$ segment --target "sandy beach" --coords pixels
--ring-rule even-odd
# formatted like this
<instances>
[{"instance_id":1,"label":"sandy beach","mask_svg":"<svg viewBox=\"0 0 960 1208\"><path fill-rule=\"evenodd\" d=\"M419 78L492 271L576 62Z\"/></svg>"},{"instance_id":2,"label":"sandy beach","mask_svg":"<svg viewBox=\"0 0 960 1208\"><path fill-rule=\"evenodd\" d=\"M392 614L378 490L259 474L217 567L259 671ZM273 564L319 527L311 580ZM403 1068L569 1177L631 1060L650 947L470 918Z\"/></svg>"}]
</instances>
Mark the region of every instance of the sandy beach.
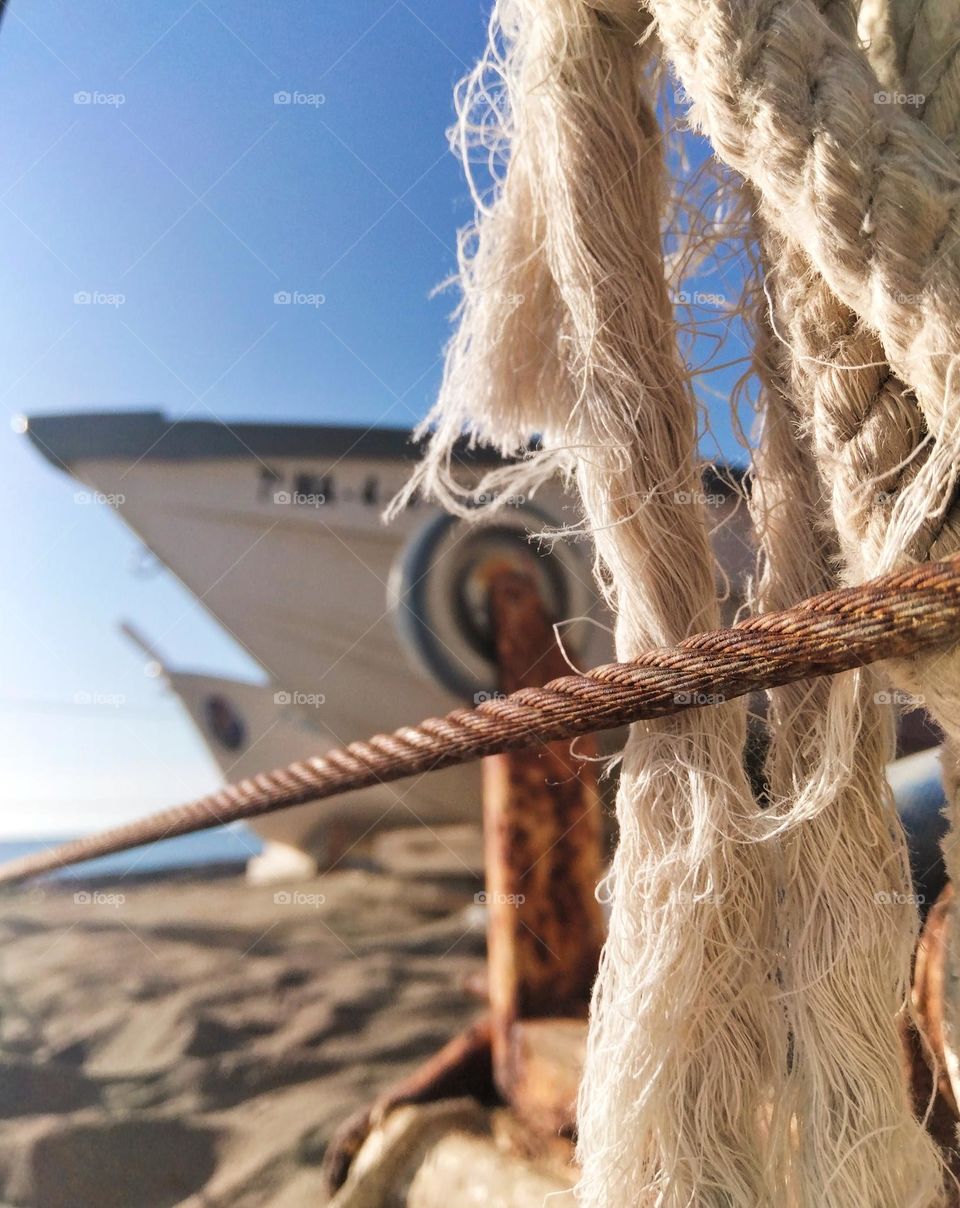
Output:
<instances>
[{"instance_id":1,"label":"sandy beach","mask_svg":"<svg viewBox=\"0 0 960 1208\"><path fill-rule=\"evenodd\" d=\"M436 832L388 832L336 869L307 883L250 888L239 869L96 882L52 883L8 895L0 903L0 1201L40 1208L161 1208L174 1205L292 1208L326 1203L319 1164L336 1125L436 1050L481 1010L463 982L483 966L483 913L474 900L479 883L480 830L461 826Z\"/></svg>"}]
</instances>

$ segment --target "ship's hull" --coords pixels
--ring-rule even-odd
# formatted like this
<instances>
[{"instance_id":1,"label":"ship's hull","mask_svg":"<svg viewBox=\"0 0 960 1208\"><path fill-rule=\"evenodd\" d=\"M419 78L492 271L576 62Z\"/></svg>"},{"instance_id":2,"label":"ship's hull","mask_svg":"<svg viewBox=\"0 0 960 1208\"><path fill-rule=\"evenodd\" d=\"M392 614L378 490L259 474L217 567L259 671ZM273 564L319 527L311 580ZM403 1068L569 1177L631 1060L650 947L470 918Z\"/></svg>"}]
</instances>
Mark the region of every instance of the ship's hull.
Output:
<instances>
[{"instance_id":1,"label":"ship's hull","mask_svg":"<svg viewBox=\"0 0 960 1208\"><path fill-rule=\"evenodd\" d=\"M403 781L372 787L337 798L290 808L252 821L253 828L265 841L264 851L248 862L248 876L257 883L307 875L337 865L371 831L415 825L434 826L478 820L477 787L466 770L450 769L433 774L423 782ZM164 678L178 698L218 766L225 781L232 782L254 776L264 770L282 767L321 753L332 744L324 732L312 726L274 687L162 667Z\"/></svg>"},{"instance_id":2,"label":"ship's hull","mask_svg":"<svg viewBox=\"0 0 960 1208\"><path fill-rule=\"evenodd\" d=\"M571 658L581 668L605 661L613 655L609 616L593 587L589 543L560 542L551 556L521 538L526 531L576 525L579 508L559 487L547 486L534 500L510 499L478 543L476 525L446 517L424 503L408 507L387 527L381 519L384 506L406 482L416 451L400 431L172 421L153 413L33 417L26 431L42 453L115 508L121 518L264 668L271 687L233 686L238 711L250 719L252 743L234 760L220 760L225 777L233 778L453 709L496 689L496 670L476 624L476 585L471 579L477 560L522 548L552 601ZM479 770L471 765L347 798L363 814L409 812L410 820L479 817ZM712 506L720 555L734 581L731 609L739 602L737 587L752 559L734 494L715 484ZM311 805L253 825L262 834L316 854L322 847L331 807ZM195 696L213 685L182 679L178 688L193 717L202 719ZM461 470L472 481L487 467L476 454L464 453Z\"/></svg>"},{"instance_id":3,"label":"ship's hull","mask_svg":"<svg viewBox=\"0 0 960 1208\"><path fill-rule=\"evenodd\" d=\"M233 683L228 690L250 727L251 744L233 760L208 731L204 733L227 778L234 778L474 702L470 695L495 689L492 664L457 631L457 618L441 605L436 615L411 619L406 590L396 585L404 555L442 519L435 508L420 504L408 508L388 527L381 519L383 508L408 477L414 454L407 433L292 426L173 424L157 414L127 414L31 418L27 431L40 451L108 504L267 672L269 688ZM351 795L346 806L369 822L479 817L479 772L473 765ZM574 588L566 604L599 624L581 624L571 652L584 666L603 660L611 654L606 616L592 589L589 556L582 545L565 566ZM331 816L329 805L303 807L253 824L262 836L323 855ZM555 489L530 505L508 508L515 529L521 516L538 528L575 521L562 494ZM179 677L175 684L191 714L204 730L202 695L217 691L213 683ZM454 564L467 527L438 533L433 550L414 554ZM430 574L408 569L414 593L428 592L417 607L430 608ZM481 467L473 462L464 471L475 476Z\"/></svg>"}]
</instances>

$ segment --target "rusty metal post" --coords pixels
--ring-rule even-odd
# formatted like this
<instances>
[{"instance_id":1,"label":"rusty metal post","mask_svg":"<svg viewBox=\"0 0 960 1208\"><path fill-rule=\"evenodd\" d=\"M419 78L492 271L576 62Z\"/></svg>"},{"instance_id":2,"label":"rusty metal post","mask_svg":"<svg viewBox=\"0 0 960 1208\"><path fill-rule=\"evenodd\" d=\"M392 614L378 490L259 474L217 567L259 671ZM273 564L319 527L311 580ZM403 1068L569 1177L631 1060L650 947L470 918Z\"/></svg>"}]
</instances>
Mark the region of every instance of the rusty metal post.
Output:
<instances>
[{"instance_id":1,"label":"rusty metal post","mask_svg":"<svg viewBox=\"0 0 960 1208\"><path fill-rule=\"evenodd\" d=\"M506 1099L514 1101L527 1077L515 1025L524 1020L550 1017L585 1018L603 940L605 923L594 892L602 874L602 818L593 764L572 757L568 740L531 749L489 756L483 762L483 806L488 926L488 967L494 1077ZM489 589L490 615L502 690L506 694L523 687L537 687L569 671L536 587L528 577L510 568L492 574ZM594 747L581 741L580 751L592 755Z\"/></svg>"},{"instance_id":2,"label":"rusty metal post","mask_svg":"<svg viewBox=\"0 0 960 1208\"><path fill-rule=\"evenodd\" d=\"M575 1102L585 1051L587 1007L606 928L594 892L602 873L602 818L593 764L571 757L568 739L527 750L489 756L483 762L483 808L488 925L487 992L491 1014L446 1045L429 1061L342 1125L330 1144L324 1165L331 1190L343 1184L354 1156L376 1122L397 1105L468 1093L485 1102L498 1095L510 1104L521 1129L528 1129L541 1145L573 1131ZM491 623L502 692L539 686L568 671L534 582L503 564L490 566L486 575ZM582 754L594 754L593 739L579 739Z\"/></svg>"}]
</instances>

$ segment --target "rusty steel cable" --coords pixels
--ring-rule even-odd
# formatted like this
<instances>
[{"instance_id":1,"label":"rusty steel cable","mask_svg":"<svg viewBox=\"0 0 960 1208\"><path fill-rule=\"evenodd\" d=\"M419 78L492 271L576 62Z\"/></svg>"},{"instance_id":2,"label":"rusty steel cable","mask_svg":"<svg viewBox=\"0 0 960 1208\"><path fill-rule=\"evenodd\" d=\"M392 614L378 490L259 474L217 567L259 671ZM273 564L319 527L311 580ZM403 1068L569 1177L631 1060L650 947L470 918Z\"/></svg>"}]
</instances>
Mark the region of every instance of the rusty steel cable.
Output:
<instances>
[{"instance_id":1,"label":"rusty steel cable","mask_svg":"<svg viewBox=\"0 0 960 1208\"><path fill-rule=\"evenodd\" d=\"M841 672L885 658L902 657L960 639L960 555L850 587L814 596L787 610L747 619L729 628L693 635L675 647L655 649L627 662L602 665L583 674L555 679L542 688L523 688L511 695L363 741L247 779L184 805L0 865L0 883L10 883L90 859L369 786L467 762L491 754L665 716L811 677Z\"/></svg>"}]
</instances>

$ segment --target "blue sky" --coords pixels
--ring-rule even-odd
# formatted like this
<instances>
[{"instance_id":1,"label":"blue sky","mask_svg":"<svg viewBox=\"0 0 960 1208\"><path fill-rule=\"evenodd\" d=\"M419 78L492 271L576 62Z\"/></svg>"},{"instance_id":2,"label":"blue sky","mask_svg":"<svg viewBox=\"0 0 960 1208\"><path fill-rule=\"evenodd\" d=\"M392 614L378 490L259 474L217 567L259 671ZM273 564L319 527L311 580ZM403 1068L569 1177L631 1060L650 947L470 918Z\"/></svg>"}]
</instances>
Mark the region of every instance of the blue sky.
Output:
<instances>
[{"instance_id":1,"label":"blue sky","mask_svg":"<svg viewBox=\"0 0 960 1208\"><path fill-rule=\"evenodd\" d=\"M13 426L17 414L156 406L176 416L411 425L425 413L437 386L452 297L430 293L454 269L456 232L471 216L466 190L446 143L454 84L482 49L488 5L480 0L292 0L159 0L149 6L113 0L82 6L62 0L12 0L0 33L0 261L0 498L2 505L3 610L0 751L5 797L0 833L66 833L126 818L213 787L213 767L175 702L142 673L143 660L115 631L121 617L166 636L165 651L181 664L238 675L257 674L249 659L164 571L145 579L131 573L138 543L109 508L74 503L74 484L39 458ZM277 307L272 299L278 289L323 293L323 307ZM80 291L123 296L122 306L75 304ZM276 105L276 92L307 93L314 103ZM80 705L76 696L122 697L122 705ZM731 457L736 448L720 423L721 449Z\"/></svg>"}]
</instances>

